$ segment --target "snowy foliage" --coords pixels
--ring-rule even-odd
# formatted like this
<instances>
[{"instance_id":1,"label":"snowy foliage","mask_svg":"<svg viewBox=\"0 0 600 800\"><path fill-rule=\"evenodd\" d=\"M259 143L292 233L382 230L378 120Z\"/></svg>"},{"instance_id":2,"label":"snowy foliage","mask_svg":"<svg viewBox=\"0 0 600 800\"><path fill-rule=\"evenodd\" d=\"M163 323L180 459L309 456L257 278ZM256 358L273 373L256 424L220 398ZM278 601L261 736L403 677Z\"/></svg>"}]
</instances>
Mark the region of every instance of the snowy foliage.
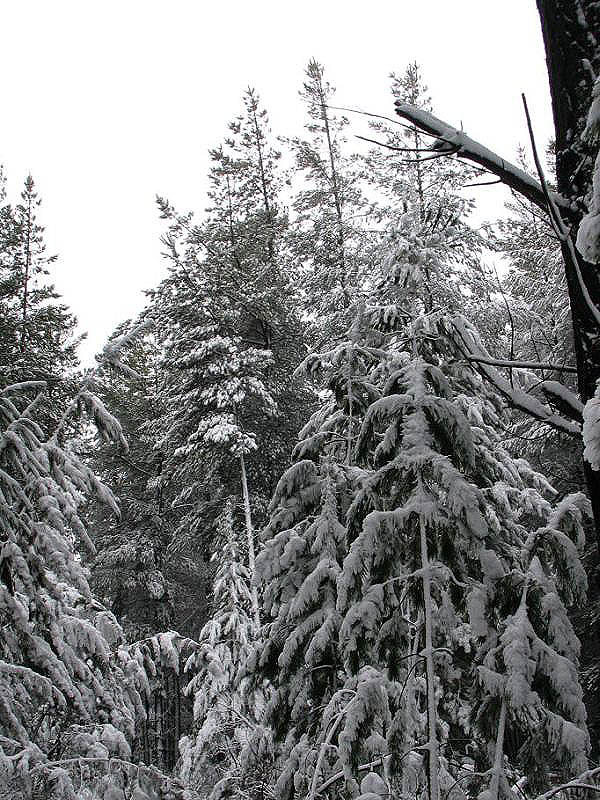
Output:
<instances>
[{"instance_id":1,"label":"snowy foliage","mask_svg":"<svg viewBox=\"0 0 600 800\"><path fill-rule=\"evenodd\" d=\"M249 88L222 144L210 151L208 207L200 219L158 199L168 271L135 324L121 325L103 349L98 366L75 381L74 320L45 279L48 266L33 179L28 178L19 205L8 205L0 178L0 796L65 800L318 800L337 797L509 800L518 794L540 800L597 782L600 769L587 769L590 747L575 610L585 608L588 582L582 559L591 504L580 491L582 437L588 484L600 467L600 410L589 317L599 321L585 284L600 256L599 80L576 151L557 150L559 168L575 152L573 191L553 192L435 116L417 64L390 78L397 109L417 127L370 118L370 150L349 155L345 132L350 121L339 114L322 65L312 60L301 93L307 112L306 135L285 140L294 169L286 174L257 93ZM463 153L500 174L529 199L486 240L467 223L474 204L463 191L482 171L450 156ZM568 249L585 305L583 317L562 269ZM504 278L486 264L486 244L509 258ZM577 261L565 224L579 221ZM552 224L539 214L552 201Z\"/></svg>"},{"instance_id":2,"label":"snowy foliage","mask_svg":"<svg viewBox=\"0 0 600 800\"><path fill-rule=\"evenodd\" d=\"M33 418L43 395L29 396L20 392L5 391L0 398L0 458L2 553L1 603L5 620L2 629L3 660L0 669L1 692L2 770L7 779L15 772L26 785L31 785L31 767L45 768L51 754L72 752L84 756L76 730L87 725L90 729L89 747L96 747L93 731L102 739L104 726L119 739L118 755L130 755L125 737L131 738L140 701L133 674L136 665L120 649L123 635L115 618L92 597L81 563L74 557L73 540L89 541L78 512L85 497L95 495L118 511L114 497L73 453L60 447L47 438ZM106 427L115 429L105 414ZM60 779L67 787L67 776Z\"/></svg>"},{"instance_id":3,"label":"snowy foliage","mask_svg":"<svg viewBox=\"0 0 600 800\"><path fill-rule=\"evenodd\" d=\"M184 670L189 679L186 691L194 700L193 712L195 723L193 733L182 738L180 745L182 760L181 773L186 783L207 796L219 797L226 790L228 795L239 796L244 787L244 767L238 767L248 756L247 750L259 730L258 722L264 703L263 691L250 686L244 672L246 663L253 653L259 635L253 615L249 571L239 559L239 548L233 526L232 505L230 501L224 505L219 524L219 537L221 548L213 557L218 563L213 586L213 614L201 631L199 647L188 659Z\"/></svg>"},{"instance_id":4,"label":"snowy foliage","mask_svg":"<svg viewBox=\"0 0 600 800\"><path fill-rule=\"evenodd\" d=\"M595 264L600 264L600 146L595 159L592 177L591 194L587 202L588 208L587 214L582 218L577 235L577 248L585 260ZM600 141L600 78L596 78L592 94L592 100L588 114L586 126L581 138L598 147Z\"/></svg>"},{"instance_id":5,"label":"snowy foliage","mask_svg":"<svg viewBox=\"0 0 600 800\"><path fill-rule=\"evenodd\" d=\"M583 410L583 429L584 451L584 457L596 471L600 468L600 390L597 390L596 394L587 402Z\"/></svg>"}]
</instances>

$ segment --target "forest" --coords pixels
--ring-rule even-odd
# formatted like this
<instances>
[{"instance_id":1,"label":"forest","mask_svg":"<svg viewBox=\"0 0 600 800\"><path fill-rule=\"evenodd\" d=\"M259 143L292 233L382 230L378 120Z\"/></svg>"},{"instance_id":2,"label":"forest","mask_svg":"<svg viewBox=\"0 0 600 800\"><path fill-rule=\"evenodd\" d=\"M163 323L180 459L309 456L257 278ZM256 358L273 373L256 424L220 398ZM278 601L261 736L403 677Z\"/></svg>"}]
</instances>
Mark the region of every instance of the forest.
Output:
<instances>
[{"instance_id":1,"label":"forest","mask_svg":"<svg viewBox=\"0 0 600 800\"><path fill-rule=\"evenodd\" d=\"M427 65L410 64L390 77L389 117L339 106L325 66L312 58L298 84L305 125L294 138L277 136L256 88L247 88L211 155L205 208L181 210L175 198L156 197L165 270L137 318L122 321L89 369L79 364L77 320L54 288L55 255L49 255L40 218L41 188L28 174L19 197L8 196L5 171L0 177L0 800L551 800L586 800L600 794L600 43L600 4L591 0L536 0L546 52L555 131L552 142L536 141L535 120L522 96L530 143L517 154L496 154L456 125L439 119L426 85ZM507 185L511 199L490 223L473 224L479 187L494 182ZM369 125L369 137L354 136L356 117Z\"/></svg>"}]
</instances>

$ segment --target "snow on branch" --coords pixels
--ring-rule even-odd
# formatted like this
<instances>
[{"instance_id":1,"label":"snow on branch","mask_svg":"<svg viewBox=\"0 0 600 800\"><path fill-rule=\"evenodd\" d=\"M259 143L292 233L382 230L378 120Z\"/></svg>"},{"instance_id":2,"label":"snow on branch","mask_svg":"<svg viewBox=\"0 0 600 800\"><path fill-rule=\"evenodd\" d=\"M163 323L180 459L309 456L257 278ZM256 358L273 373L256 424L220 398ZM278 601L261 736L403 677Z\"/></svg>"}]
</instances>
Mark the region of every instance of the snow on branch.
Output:
<instances>
[{"instance_id":1,"label":"snow on branch","mask_svg":"<svg viewBox=\"0 0 600 800\"><path fill-rule=\"evenodd\" d=\"M521 194L542 209L547 210L547 202L543 188L537 180L513 164L469 137L463 131L453 127L426 111L401 101L395 101L396 114L407 120L426 133L437 137L431 147L431 151L454 153L479 165L500 178L502 182ZM564 201L556 195L553 199L560 205Z\"/></svg>"},{"instance_id":2,"label":"snow on branch","mask_svg":"<svg viewBox=\"0 0 600 800\"><path fill-rule=\"evenodd\" d=\"M581 423L583 417L584 405L576 394L557 381L550 380L546 380L537 385L537 391L543 394L548 402L561 413Z\"/></svg>"},{"instance_id":3,"label":"snow on branch","mask_svg":"<svg viewBox=\"0 0 600 800\"><path fill-rule=\"evenodd\" d=\"M577 368L570 365L562 365L551 363L547 363L523 361L515 361L483 357L474 355L466 357L469 361L487 364L491 366L496 366L517 369L522 369L543 370L563 372L577 374Z\"/></svg>"},{"instance_id":4,"label":"snow on branch","mask_svg":"<svg viewBox=\"0 0 600 800\"><path fill-rule=\"evenodd\" d=\"M509 403L513 407L546 424L555 429L573 436L581 436L581 427L579 423L551 411L549 407L526 392L511 385L509 380L487 362L492 360L475 331L464 317L458 316L453 318L451 322L459 337L465 357L471 360L478 364L479 370L485 377ZM551 394L567 404L573 410L577 409L581 415L581 405L576 397L565 388L560 393L556 387L561 385L547 380L546 385L551 384L547 394ZM473 360L468 358L474 356Z\"/></svg>"},{"instance_id":5,"label":"snow on branch","mask_svg":"<svg viewBox=\"0 0 600 800\"><path fill-rule=\"evenodd\" d=\"M591 781L600 777L600 768L596 767L583 773L574 779L562 785L554 787L543 794L537 796L534 800L548 800L557 794L565 792L574 789L585 789L589 791L593 791L600 792L600 786L593 784Z\"/></svg>"},{"instance_id":6,"label":"snow on branch","mask_svg":"<svg viewBox=\"0 0 600 800\"><path fill-rule=\"evenodd\" d=\"M584 458L591 465L593 470L600 470L600 387L594 395L586 404L582 412L583 422Z\"/></svg>"},{"instance_id":7,"label":"snow on branch","mask_svg":"<svg viewBox=\"0 0 600 800\"><path fill-rule=\"evenodd\" d=\"M47 387L47 381L31 380L16 383L5 386L1 393L4 395L15 394L19 394L26 391L44 391Z\"/></svg>"},{"instance_id":8,"label":"snow on branch","mask_svg":"<svg viewBox=\"0 0 600 800\"><path fill-rule=\"evenodd\" d=\"M122 362L121 357L122 351L154 326L153 320L149 319L137 325L128 332L118 337L111 339L105 346L101 355L101 362L109 365L118 372L128 377L139 379L143 378L137 372Z\"/></svg>"},{"instance_id":9,"label":"snow on branch","mask_svg":"<svg viewBox=\"0 0 600 800\"><path fill-rule=\"evenodd\" d=\"M592 190L587 214L583 217L578 231L576 243L578 250L586 261L596 264L600 264L600 148L598 148L593 170L592 181ZM584 140L594 144L600 139L600 75L595 81L592 94L592 102L588 114L586 126L582 136Z\"/></svg>"}]
</instances>

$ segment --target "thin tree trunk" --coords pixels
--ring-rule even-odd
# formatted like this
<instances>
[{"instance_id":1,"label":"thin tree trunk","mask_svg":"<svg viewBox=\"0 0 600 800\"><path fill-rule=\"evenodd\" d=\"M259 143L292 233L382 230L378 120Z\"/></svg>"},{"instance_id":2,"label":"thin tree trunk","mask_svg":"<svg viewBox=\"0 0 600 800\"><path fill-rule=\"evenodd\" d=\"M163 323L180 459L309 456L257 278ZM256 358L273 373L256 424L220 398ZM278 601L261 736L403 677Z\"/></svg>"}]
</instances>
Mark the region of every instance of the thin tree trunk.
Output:
<instances>
[{"instance_id":1,"label":"thin tree trunk","mask_svg":"<svg viewBox=\"0 0 600 800\"><path fill-rule=\"evenodd\" d=\"M319 77L319 98L321 109L321 116L323 123L327 144L331 173L331 178L332 192L336 213L337 235L338 241L340 276L340 281L343 289L346 309L350 304L350 299L346 285L346 265L345 242L343 219L343 200L341 194L335 160L335 156L332 137L331 136L326 100L322 84L321 77Z\"/></svg>"},{"instance_id":2,"label":"thin tree trunk","mask_svg":"<svg viewBox=\"0 0 600 800\"><path fill-rule=\"evenodd\" d=\"M353 413L353 398L352 375L352 365L350 361L348 365L348 378L347 382L348 394L348 419L347 442L346 463L349 467L351 460L352 453ZM352 356L352 350L349 346L349 355Z\"/></svg>"},{"instance_id":3,"label":"thin tree trunk","mask_svg":"<svg viewBox=\"0 0 600 800\"><path fill-rule=\"evenodd\" d=\"M427 686L428 761L429 800L439 800L439 772L438 768L439 754L436 725L437 715L436 711L432 633L433 618L432 609L430 568L428 554L426 528L424 520L419 517L421 562L423 573L422 582L423 586L425 626L425 647L421 654L425 657Z\"/></svg>"},{"instance_id":4,"label":"thin tree trunk","mask_svg":"<svg viewBox=\"0 0 600 800\"><path fill-rule=\"evenodd\" d=\"M269 231L267 246L269 263L273 266L274 262L274 241L273 218L268 193L264 163L263 152L261 142L260 131L256 114L256 108L253 104L252 109L252 115L255 132L257 150L259 166L259 170L264 207L267 218L267 223Z\"/></svg>"},{"instance_id":5,"label":"thin tree trunk","mask_svg":"<svg viewBox=\"0 0 600 800\"><path fill-rule=\"evenodd\" d=\"M258 598L255 582L255 559L254 536L248 487L244 456L241 452L240 457L241 480L248 547L248 560L251 583L251 593L252 611L257 630L260 626L260 622Z\"/></svg>"},{"instance_id":6,"label":"thin tree trunk","mask_svg":"<svg viewBox=\"0 0 600 800\"><path fill-rule=\"evenodd\" d=\"M504 740L506 717L506 701L503 696L499 719L495 749L495 753L492 777L490 788L490 792L492 800L499 800L500 781L502 776L503 770Z\"/></svg>"},{"instance_id":7,"label":"thin tree trunk","mask_svg":"<svg viewBox=\"0 0 600 800\"><path fill-rule=\"evenodd\" d=\"M20 347L21 352L25 353L27 346L27 325L29 306L29 285L31 262L31 199L29 196L27 206L27 226L25 248L24 275L23 282L22 317L22 325Z\"/></svg>"}]
</instances>

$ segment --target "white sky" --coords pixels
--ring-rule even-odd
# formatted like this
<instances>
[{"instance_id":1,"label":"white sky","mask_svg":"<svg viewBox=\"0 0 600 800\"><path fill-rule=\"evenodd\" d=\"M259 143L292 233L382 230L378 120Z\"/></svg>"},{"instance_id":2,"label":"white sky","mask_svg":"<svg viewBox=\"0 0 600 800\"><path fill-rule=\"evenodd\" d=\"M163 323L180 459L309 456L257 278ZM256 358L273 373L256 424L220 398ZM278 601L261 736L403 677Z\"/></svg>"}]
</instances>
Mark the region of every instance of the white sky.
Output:
<instances>
[{"instance_id":1,"label":"white sky","mask_svg":"<svg viewBox=\"0 0 600 800\"><path fill-rule=\"evenodd\" d=\"M163 229L154 204L154 194L164 195L181 210L204 209L208 148L220 143L228 121L240 113L242 92L249 85L255 86L269 112L274 134L301 134L304 116L297 94L307 61L313 56L325 65L327 77L337 88L337 103L393 116L386 77L390 71L402 72L409 61L419 61L437 114L512 160L518 143L528 143L519 93L526 91L540 145L552 134L551 114L542 41L534 0L428 0L370 0L231 0L219 3L202 0L3 0L1 10L0 50L3 120L0 130L0 161L7 170L11 196L15 200L24 176L31 170L43 200L41 219L47 230L48 252L60 254L52 279L88 334L80 355L88 363L118 323L142 310L144 289L156 285L164 273L159 237ZM487 217L500 213L504 196L500 189L476 189ZM366 121L354 118L351 130L364 134Z\"/></svg>"}]
</instances>

